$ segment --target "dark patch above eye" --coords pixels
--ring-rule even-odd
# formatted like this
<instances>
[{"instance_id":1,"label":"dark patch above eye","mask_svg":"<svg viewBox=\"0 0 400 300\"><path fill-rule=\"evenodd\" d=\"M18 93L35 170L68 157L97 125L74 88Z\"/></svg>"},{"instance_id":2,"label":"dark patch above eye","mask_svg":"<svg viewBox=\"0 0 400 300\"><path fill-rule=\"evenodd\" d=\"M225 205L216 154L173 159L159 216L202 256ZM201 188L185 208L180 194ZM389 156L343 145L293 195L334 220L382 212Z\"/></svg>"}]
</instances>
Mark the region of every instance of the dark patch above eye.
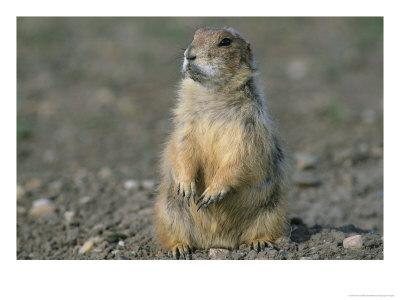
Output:
<instances>
[{"instance_id":1,"label":"dark patch above eye","mask_svg":"<svg viewBox=\"0 0 400 300\"><path fill-rule=\"evenodd\" d=\"M218 45L219 46L229 46L231 44L232 40L228 38L223 38L225 39L222 39Z\"/></svg>"}]
</instances>

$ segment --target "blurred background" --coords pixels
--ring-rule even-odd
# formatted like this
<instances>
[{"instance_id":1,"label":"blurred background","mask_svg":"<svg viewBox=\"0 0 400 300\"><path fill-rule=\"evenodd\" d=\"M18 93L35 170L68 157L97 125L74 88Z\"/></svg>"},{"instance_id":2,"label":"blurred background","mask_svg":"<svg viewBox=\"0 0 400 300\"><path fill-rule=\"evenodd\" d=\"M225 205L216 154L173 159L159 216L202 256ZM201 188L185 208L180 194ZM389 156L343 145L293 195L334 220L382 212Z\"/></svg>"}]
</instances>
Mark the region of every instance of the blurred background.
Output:
<instances>
[{"instance_id":1,"label":"blurred background","mask_svg":"<svg viewBox=\"0 0 400 300\"><path fill-rule=\"evenodd\" d=\"M293 162L294 183L289 196L290 212L299 216L309 225L318 224L340 226L348 223L383 233L383 18L147 18L17 18L17 185L28 193L35 179L43 183L84 170L95 173L111 173L122 181L129 179L150 179L158 182L158 159L171 127L171 109L174 105L184 49L191 42L195 29L204 26L232 26L240 32L252 43L267 98L267 106L278 119L280 131L288 143Z\"/></svg>"}]
</instances>

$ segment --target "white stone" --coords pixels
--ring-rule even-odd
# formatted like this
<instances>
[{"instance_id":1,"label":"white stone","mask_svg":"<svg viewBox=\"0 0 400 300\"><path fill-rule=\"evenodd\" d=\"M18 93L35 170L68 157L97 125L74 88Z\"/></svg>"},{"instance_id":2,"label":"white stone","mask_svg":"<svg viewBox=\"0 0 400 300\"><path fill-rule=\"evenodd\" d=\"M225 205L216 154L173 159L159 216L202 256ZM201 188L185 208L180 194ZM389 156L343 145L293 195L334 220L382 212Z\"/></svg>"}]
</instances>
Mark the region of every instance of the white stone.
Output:
<instances>
[{"instance_id":1,"label":"white stone","mask_svg":"<svg viewBox=\"0 0 400 300\"><path fill-rule=\"evenodd\" d=\"M141 183L142 187L147 190L153 190L155 187L155 182L152 180L143 180Z\"/></svg>"},{"instance_id":2,"label":"white stone","mask_svg":"<svg viewBox=\"0 0 400 300\"><path fill-rule=\"evenodd\" d=\"M132 180L129 180L125 181L124 185L125 189L129 190L134 189L138 189L139 187L139 182L136 180L130 179Z\"/></svg>"},{"instance_id":3,"label":"white stone","mask_svg":"<svg viewBox=\"0 0 400 300\"><path fill-rule=\"evenodd\" d=\"M79 254L82 254L89 253L93 250L94 244L93 240L88 240L88 242L87 240L79 250Z\"/></svg>"},{"instance_id":4,"label":"white stone","mask_svg":"<svg viewBox=\"0 0 400 300\"><path fill-rule=\"evenodd\" d=\"M42 186L42 180L41 180L38 178L30 178L25 184L25 189L29 191L32 190L36 189Z\"/></svg>"},{"instance_id":5,"label":"white stone","mask_svg":"<svg viewBox=\"0 0 400 300\"><path fill-rule=\"evenodd\" d=\"M370 109L365 109L364 111L363 109L361 116L364 123L369 124L374 124L376 120L376 115L375 111L374 111Z\"/></svg>"},{"instance_id":6,"label":"white stone","mask_svg":"<svg viewBox=\"0 0 400 300\"><path fill-rule=\"evenodd\" d=\"M347 249L358 249L362 248L363 244L363 243L361 235L355 235L344 239L343 242L343 247Z\"/></svg>"},{"instance_id":7,"label":"white stone","mask_svg":"<svg viewBox=\"0 0 400 300\"><path fill-rule=\"evenodd\" d=\"M294 80L300 79L304 77L306 73L306 66L304 62L300 60L292 60L287 66L287 75L292 79L296 79Z\"/></svg>"},{"instance_id":8,"label":"white stone","mask_svg":"<svg viewBox=\"0 0 400 300\"><path fill-rule=\"evenodd\" d=\"M299 170L302 170L315 167L318 161L317 157L311 154L298 152L299 153L295 153L296 164L296 168Z\"/></svg>"},{"instance_id":9,"label":"white stone","mask_svg":"<svg viewBox=\"0 0 400 300\"><path fill-rule=\"evenodd\" d=\"M75 212L73 211L66 211L64 214L65 220L68 222L66 223L70 223L72 220L75 214Z\"/></svg>"},{"instance_id":10,"label":"white stone","mask_svg":"<svg viewBox=\"0 0 400 300\"><path fill-rule=\"evenodd\" d=\"M32 208L30 209L29 214L33 216L40 216L50 212L52 212L55 210L55 206L53 201L43 198L45 199L39 199L34 201L33 204Z\"/></svg>"},{"instance_id":11,"label":"white stone","mask_svg":"<svg viewBox=\"0 0 400 300\"><path fill-rule=\"evenodd\" d=\"M93 199L89 196L84 196L86 197L81 197L79 201L80 204L84 204L89 202Z\"/></svg>"},{"instance_id":12,"label":"white stone","mask_svg":"<svg viewBox=\"0 0 400 300\"><path fill-rule=\"evenodd\" d=\"M229 256L229 251L228 249L216 248L211 248L209 251L209 255L211 259L222 259L227 258L228 254Z\"/></svg>"},{"instance_id":13,"label":"white stone","mask_svg":"<svg viewBox=\"0 0 400 300\"><path fill-rule=\"evenodd\" d=\"M25 194L25 190L21 185L17 184L17 199L21 199Z\"/></svg>"}]
</instances>

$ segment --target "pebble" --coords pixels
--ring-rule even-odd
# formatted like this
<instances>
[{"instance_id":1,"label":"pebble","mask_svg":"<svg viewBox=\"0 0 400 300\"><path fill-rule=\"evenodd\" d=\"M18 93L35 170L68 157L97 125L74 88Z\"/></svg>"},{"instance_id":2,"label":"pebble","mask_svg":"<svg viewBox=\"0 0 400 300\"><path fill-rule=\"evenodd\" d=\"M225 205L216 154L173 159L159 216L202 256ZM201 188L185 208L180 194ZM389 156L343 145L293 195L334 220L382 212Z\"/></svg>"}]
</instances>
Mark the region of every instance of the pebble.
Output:
<instances>
[{"instance_id":1,"label":"pebble","mask_svg":"<svg viewBox=\"0 0 400 300\"><path fill-rule=\"evenodd\" d=\"M124 186L125 189L130 190L136 190L138 189L140 185L138 181L136 180L131 180L133 179L125 181Z\"/></svg>"},{"instance_id":2,"label":"pebble","mask_svg":"<svg viewBox=\"0 0 400 300\"><path fill-rule=\"evenodd\" d=\"M366 109L362 111L361 116L362 119L365 124L374 124L376 120L376 114L374 110L368 109Z\"/></svg>"},{"instance_id":3,"label":"pebble","mask_svg":"<svg viewBox=\"0 0 400 300\"><path fill-rule=\"evenodd\" d=\"M30 178L25 184L25 189L28 190L28 191L37 189L42 186L42 180L41 180L38 178Z\"/></svg>"},{"instance_id":4,"label":"pebble","mask_svg":"<svg viewBox=\"0 0 400 300\"><path fill-rule=\"evenodd\" d=\"M292 79L296 80L300 79L304 77L306 73L306 66L303 60L292 60L287 66L286 71L289 78Z\"/></svg>"},{"instance_id":5,"label":"pebble","mask_svg":"<svg viewBox=\"0 0 400 300\"><path fill-rule=\"evenodd\" d=\"M98 176L102 179L107 179L111 177L112 176L112 172L111 169L107 168L108 167L104 167L98 172Z\"/></svg>"},{"instance_id":6,"label":"pebble","mask_svg":"<svg viewBox=\"0 0 400 300\"><path fill-rule=\"evenodd\" d=\"M257 252L254 250L251 251L247 254L246 259L252 260L256 259L257 256Z\"/></svg>"},{"instance_id":7,"label":"pebble","mask_svg":"<svg viewBox=\"0 0 400 300\"><path fill-rule=\"evenodd\" d=\"M124 245L125 247L125 242L121 240L118 242L118 245L123 247Z\"/></svg>"},{"instance_id":8,"label":"pebble","mask_svg":"<svg viewBox=\"0 0 400 300\"><path fill-rule=\"evenodd\" d=\"M340 178L341 183L342 183L346 186L347 186L351 187L355 181L352 175L348 174L343 174Z\"/></svg>"},{"instance_id":9,"label":"pebble","mask_svg":"<svg viewBox=\"0 0 400 300\"><path fill-rule=\"evenodd\" d=\"M86 197L81 197L79 201L80 204L85 204L91 201L93 199L89 196L84 196Z\"/></svg>"},{"instance_id":10,"label":"pebble","mask_svg":"<svg viewBox=\"0 0 400 300\"><path fill-rule=\"evenodd\" d=\"M155 186L155 182L152 180L144 180L141 183L141 187L142 185L143 189L148 190L154 190Z\"/></svg>"},{"instance_id":11,"label":"pebble","mask_svg":"<svg viewBox=\"0 0 400 300\"><path fill-rule=\"evenodd\" d=\"M316 156L306 153L303 153L299 152L295 154L296 166L297 170L302 170L306 169L313 168L317 165L318 159Z\"/></svg>"},{"instance_id":12,"label":"pebble","mask_svg":"<svg viewBox=\"0 0 400 300\"><path fill-rule=\"evenodd\" d=\"M362 248L363 244L363 243L361 235L355 235L344 239L343 242L343 247L347 249L358 249Z\"/></svg>"},{"instance_id":13,"label":"pebble","mask_svg":"<svg viewBox=\"0 0 400 300\"><path fill-rule=\"evenodd\" d=\"M311 174L302 172L303 173L295 173L293 177L294 182L300 187L315 187L319 185L320 185L321 181L317 178Z\"/></svg>"},{"instance_id":14,"label":"pebble","mask_svg":"<svg viewBox=\"0 0 400 300\"><path fill-rule=\"evenodd\" d=\"M209 251L209 257L212 259L225 259L229 255L229 251L228 249L216 248L211 248Z\"/></svg>"},{"instance_id":15,"label":"pebble","mask_svg":"<svg viewBox=\"0 0 400 300\"><path fill-rule=\"evenodd\" d=\"M313 260L317 260L320 259L320 255L318 254L314 254L312 257Z\"/></svg>"},{"instance_id":16,"label":"pebble","mask_svg":"<svg viewBox=\"0 0 400 300\"><path fill-rule=\"evenodd\" d=\"M29 212L30 215L33 216L41 216L50 212L52 212L56 209L55 208L54 202L48 199L38 199L33 202L33 205Z\"/></svg>"},{"instance_id":17,"label":"pebble","mask_svg":"<svg viewBox=\"0 0 400 300\"><path fill-rule=\"evenodd\" d=\"M25 190L24 187L18 184L17 185L17 200L22 198L25 194Z\"/></svg>"},{"instance_id":18,"label":"pebble","mask_svg":"<svg viewBox=\"0 0 400 300\"><path fill-rule=\"evenodd\" d=\"M120 241L121 239L125 239L128 237L125 234L121 233L112 233L114 234L110 234L106 236L105 240L109 243L116 243Z\"/></svg>"},{"instance_id":19,"label":"pebble","mask_svg":"<svg viewBox=\"0 0 400 300\"><path fill-rule=\"evenodd\" d=\"M53 194L58 194L61 190L62 186L62 182L60 181L55 181L49 184L49 192Z\"/></svg>"},{"instance_id":20,"label":"pebble","mask_svg":"<svg viewBox=\"0 0 400 300\"><path fill-rule=\"evenodd\" d=\"M56 154L53 150L49 149L48 149L44 151L43 156L43 160L48 163L51 163L55 161L56 159Z\"/></svg>"},{"instance_id":21,"label":"pebble","mask_svg":"<svg viewBox=\"0 0 400 300\"><path fill-rule=\"evenodd\" d=\"M73 211L66 211L64 214L65 219L67 223L70 223L75 215L75 212Z\"/></svg>"},{"instance_id":22,"label":"pebble","mask_svg":"<svg viewBox=\"0 0 400 300\"><path fill-rule=\"evenodd\" d=\"M93 250L94 244L93 240L88 240L88 242L87 240L79 250L79 254L84 254L89 253Z\"/></svg>"},{"instance_id":23,"label":"pebble","mask_svg":"<svg viewBox=\"0 0 400 300\"><path fill-rule=\"evenodd\" d=\"M148 207L150 208L145 208L140 210L138 213L140 215L150 215L154 213L154 208L152 207Z\"/></svg>"}]
</instances>

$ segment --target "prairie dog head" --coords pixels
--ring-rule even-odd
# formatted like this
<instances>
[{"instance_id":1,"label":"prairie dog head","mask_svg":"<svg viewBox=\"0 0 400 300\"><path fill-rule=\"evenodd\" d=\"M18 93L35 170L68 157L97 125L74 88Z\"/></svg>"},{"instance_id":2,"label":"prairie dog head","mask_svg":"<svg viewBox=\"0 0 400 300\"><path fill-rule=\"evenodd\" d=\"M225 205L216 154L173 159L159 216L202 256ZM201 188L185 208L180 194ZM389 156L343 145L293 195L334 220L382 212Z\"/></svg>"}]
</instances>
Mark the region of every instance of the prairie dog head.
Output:
<instances>
[{"instance_id":1,"label":"prairie dog head","mask_svg":"<svg viewBox=\"0 0 400 300\"><path fill-rule=\"evenodd\" d=\"M187 48L184 53L184 59L182 71L186 76L202 84L227 84L231 81L245 81L251 77L256 68L249 42L244 39L237 31L232 28L225 28L219 29L206 27L198 29L195 33L193 41Z\"/></svg>"}]
</instances>

